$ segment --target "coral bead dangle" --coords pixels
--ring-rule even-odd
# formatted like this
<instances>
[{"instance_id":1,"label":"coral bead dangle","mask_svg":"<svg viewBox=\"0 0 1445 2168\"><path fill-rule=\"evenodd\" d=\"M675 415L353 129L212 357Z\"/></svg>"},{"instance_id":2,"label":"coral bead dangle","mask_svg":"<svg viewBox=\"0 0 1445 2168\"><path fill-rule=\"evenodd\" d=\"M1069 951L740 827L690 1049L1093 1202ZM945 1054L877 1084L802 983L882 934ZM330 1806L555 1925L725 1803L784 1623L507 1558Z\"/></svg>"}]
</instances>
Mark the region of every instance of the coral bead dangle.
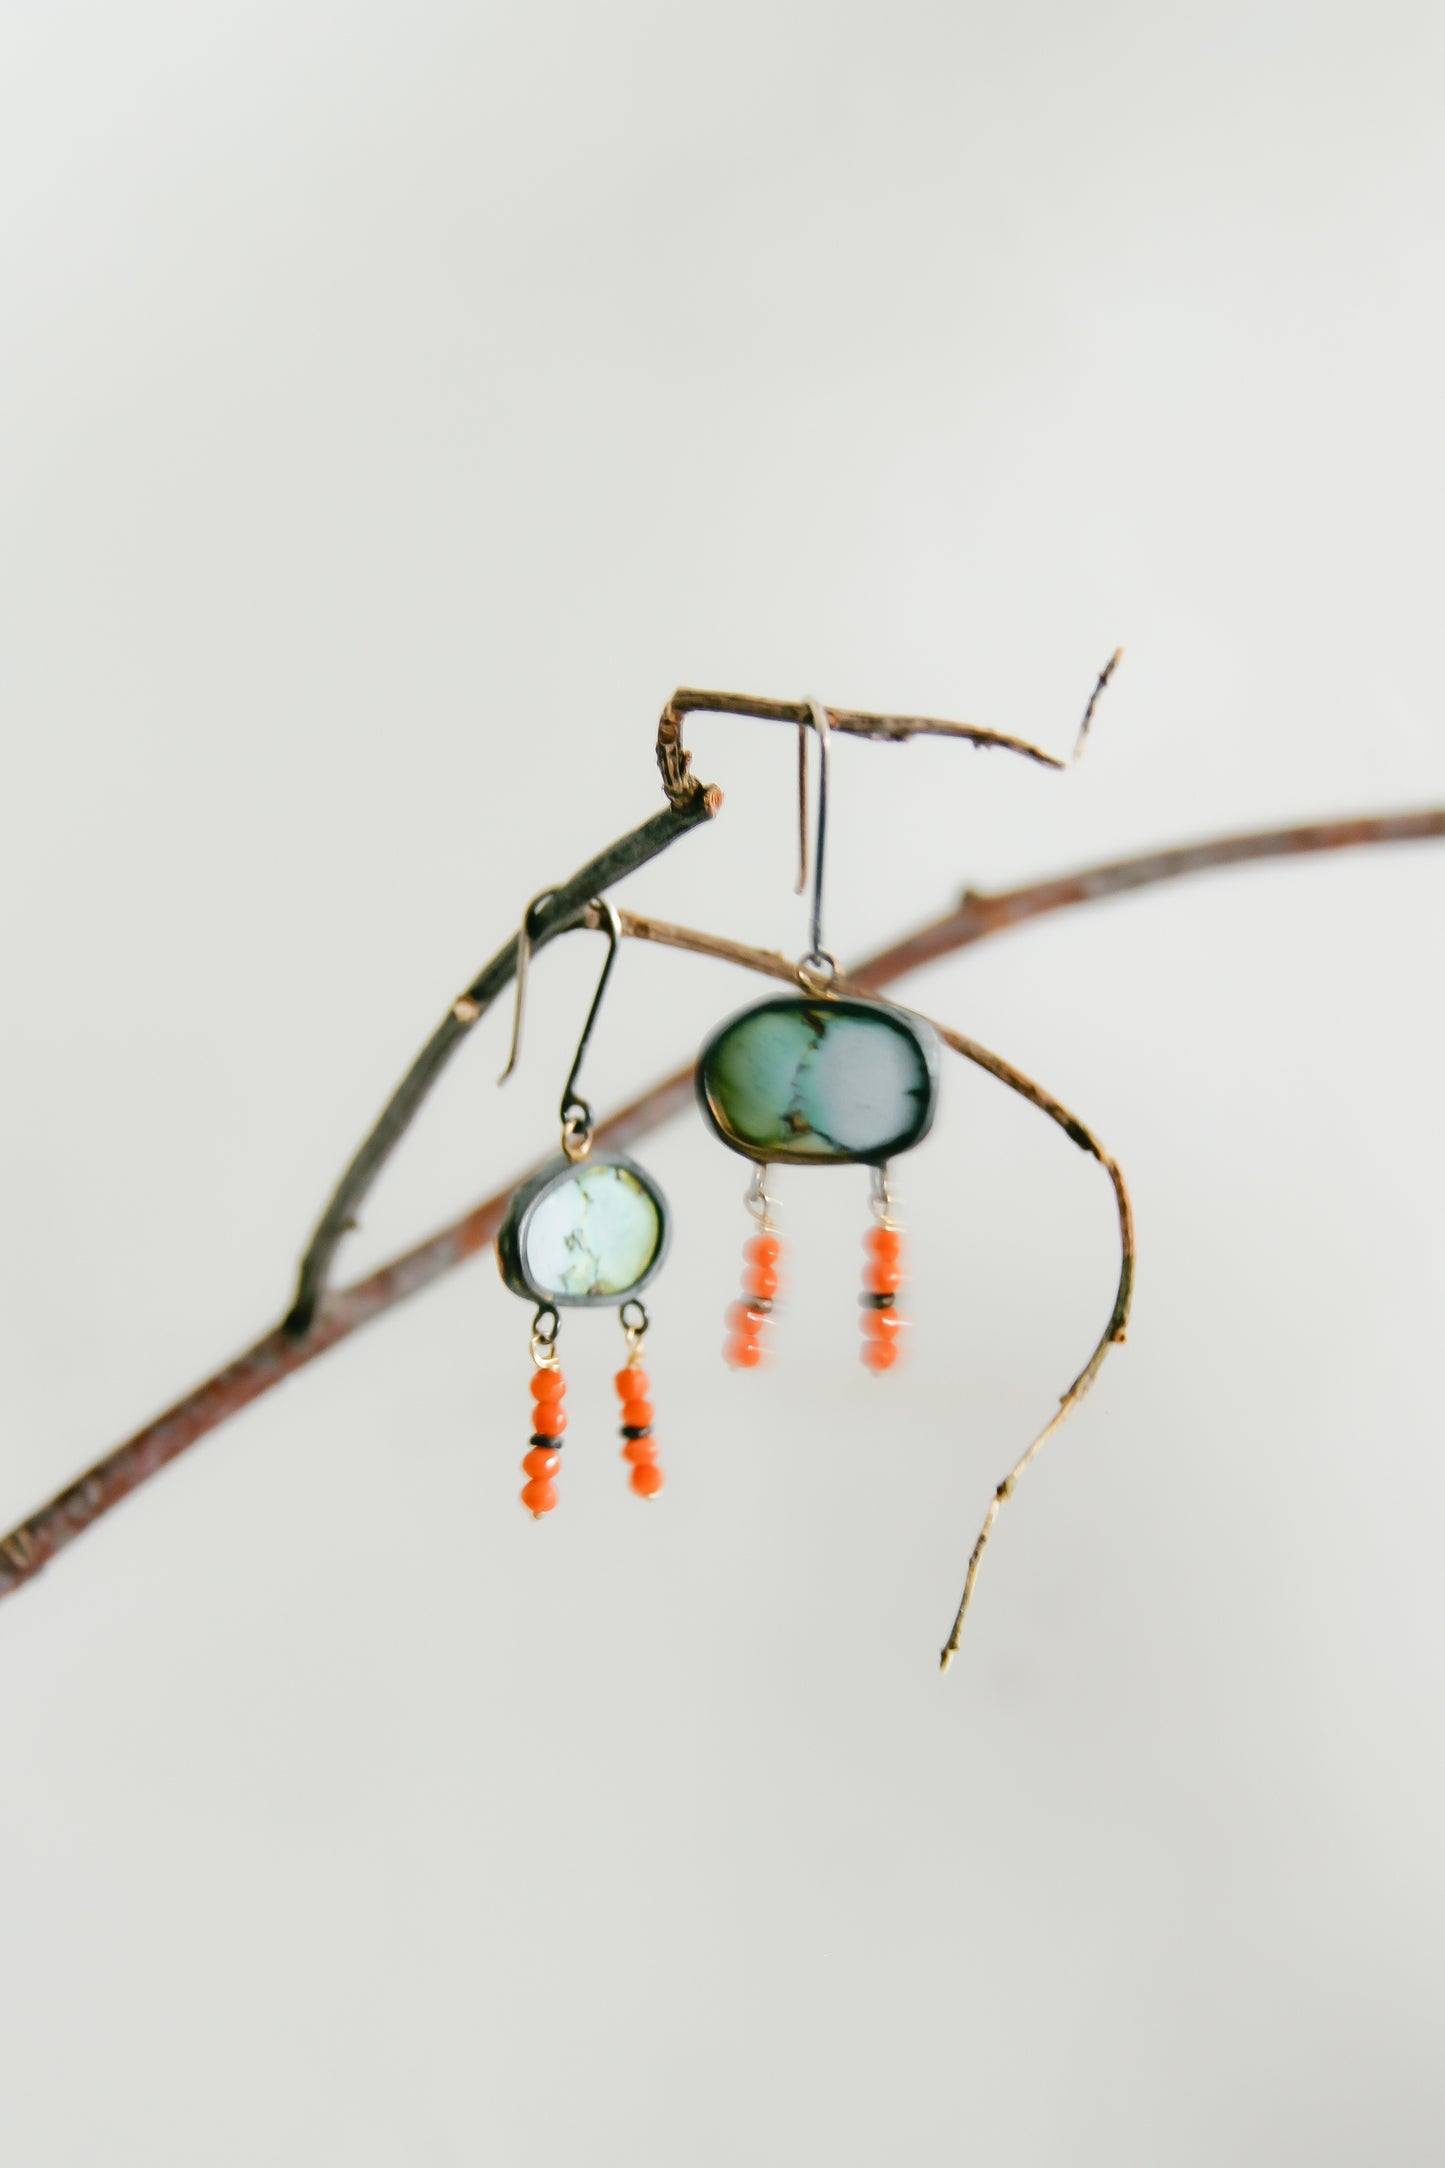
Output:
<instances>
[{"instance_id":1,"label":"coral bead dangle","mask_svg":"<svg viewBox=\"0 0 1445 2168\"><path fill-rule=\"evenodd\" d=\"M727 1314L730 1336L724 1350L725 1358L733 1368L754 1369L763 1359L763 1335L771 1316L779 1282L780 1244L770 1214L770 1202L765 1186L766 1164L756 1166L745 1200L747 1210L757 1222L757 1231L744 1245L744 1273L740 1300L731 1306Z\"/></svg>"},{"instance_id":2,"label":"coral bead dangle","mask_svg":"<svg viewBox=\"0 0 1445 2168\"><path fill-rule=\"evenodd\" d=\"M568 1422L563 1404L566 1387L555 1350L559 1321L555 1309L539 1309L530 1344L534 1370L532 1381L532 1435L521 1466L528 1479L520 1494L521 1501L537 1520L553 1510L558 1502L554 1478L560 1470L562 1437ZM543 1319L551 1319L550 1332L542 1331Z\"/></svg>"},{"instance_id":3,"label":"coral bead dangle","mask_svg":"<svg viewBox=\"0 0 1445 2168\"><path fill-rule=\"evenodd\" d=\"M651 1501L664 1487L665 1477L656 1460L657 1446L652 1434L653 1408L650 1397L650 1381L641 1366L644 1339L648 1321L645 1308L639 1301L624 1305L621 1314L628 1352L625 1366L615 1374L614 1381L621 1405L621 1457L631 1464L630 1485L635 1494ZM629 1319L628 1311L638 1313Z\"/></svg>"},{"instance_id":4,"label":"coral bead dangle","mask_svg":"<svg viewBox=\"0 0 1445 2168\"><path fill-rule=\"evenodd\" d=\"M898 1358L901 1320L896 1296L901 1285L902 1236L892 1217L886 1167L874 1168L871 1204L874 1221L863 1237L867 1260L864 1270L860 1321L864 1337L860 1352L863 1364L876 1375L893 1367Z\"/></svg>"}]
</instances>

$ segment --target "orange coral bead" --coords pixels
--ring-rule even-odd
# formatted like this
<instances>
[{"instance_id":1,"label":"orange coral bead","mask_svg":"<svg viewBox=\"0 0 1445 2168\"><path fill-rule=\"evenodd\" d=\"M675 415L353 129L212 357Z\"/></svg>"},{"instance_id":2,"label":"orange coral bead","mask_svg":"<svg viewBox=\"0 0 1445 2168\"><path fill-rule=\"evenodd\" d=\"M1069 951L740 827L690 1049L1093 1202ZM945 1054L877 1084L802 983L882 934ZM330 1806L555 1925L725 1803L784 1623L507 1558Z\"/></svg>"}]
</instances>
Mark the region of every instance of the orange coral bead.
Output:
<instances>
[{"instance_id":1,"label":"orange coral bead","mask_svg":"<svg viewBox=\"0 0 1445 2168\"><path fill-rule=\"evenodd\" d=\"M621 1450L621 1455L635 1466L655 1460L658 1445L651 1436L626 1440Z\"/></svg>"},{"instance_id":2,"label":"orange coral bead","mask_svg":"<svg viewBox=\"0 0 1445 2168\"><path fill-rule=\"evenodd\" d=\"M739 1336L747 1338L755 1337L767 1324L769 1313L745 1301L739 1301L730 1306L726 1314L726 1322Z\"/></svg>"},{"instance_id":3,"label":"orange coral bead","mask_svg":"<svg viewBox=\"0 0 1445 2168\"><path fill-rule=\"evenodd\" d=\"M629 1366L615 1374L614 1381L617 1392L622 1399L646 1397L650 1389L650 1381L646 1373L640 1368Z\"/></svg>"},{"instance_id":4,"label":"orange coral bead","mask_svg":"<svg viewBox=\"0 0 1445 2168\"><path fill-rule=\"evenodd\" d=\"M881 1261L896 1262L901 1254L902 1238L899 1230L876 1225L868 1229L864 1237L864 1245L870 1254Z\"/></svg>"},{"instance_id":5,"label":"orange coral bead","mask_svg":"<svg viewBox=\"0 0 1445 2168\"><path fill-rule=\"evenodd\" d=\"M861 1350L861 1358L866 1367L875 1372L882 1372L892 1367L897 1360L899 1351L896 1341L887 1339L867 1339Z\"/></svg>"},{"instance_id":6,"label":"orange coral bead","mask_svg":"<svg viewBox=\"0 0 1445 2168\"><path fill-rule=\"evenodd\" d=\"M730 1340L724 1348L725 1360L733 1367L748 1369L758 1366L762 1359L762 1351L757 1341L739 1334Z\"/></svg>"},{"instance_id":7,"label":"orange coral bead","mask_svg":"<svg viewBox=\"0 0 1445 2168\"><path fill-rule=\"evenodd\" d=\"M903 1278L897 1264L876 1260L864 1270L864 1287L875 1293L891 1293L896 1291Z\"/></svg>"},{"instance_id":8,"label":"orange coral bead","mask_svg":"<svg viewBox=\"0 0 1445 2168\"><path fill-rule=\"evenodd\" d=\"M754 1264L745 1272L742 1283L745 1294L764 1299L771 1299L776 1293L778 1285L778 1273L771 1265Z\"/></svg>"},{"instance_id":9,"label":"orange coral bead","mask_svg":"<svg viewBox=\"0 0 1445 2168\"><path fill-rule=\"evenodd\" d=\"M634 1466L630 1481L633 1491L641 1497L648 1498L656 1496L664 1486L665 1478L662 1470L653 1463L647 1462Z\"/></svg>"},{"instance_id":10,"label":"orange coral bead","mask_svg":"<svg viewBox=\"0 0 1445 2168\"><path fill-rule=\"evenodd\" d=\"M642 1398L624 1401L621 1411L621 1420L626 1427L640 1428L649 1425L653 1419L654 1410L651 1402Z\"/></svg>"},{"instance_id":11,"label":"orange coral bead","mask_svg":"<svg viewBox=\"0 0 1445 2168\"><path fill-rule=\"evenodd\" d=\"M531 1388L534 1399L540 1402L559 1401L565 1395L565 1381L559 1369L539 1369L534 1371L531 1382Z\"/></svg>"},{"instance_id":12,"label":"orange coral bead","mask_svg":"<svg viewBox=\"0 0 1445 2168\"><path fill-rule=\"evenodd\" d=\"M751 1263L761 1266L776 1265L781 1253L781 1243L777 1237L769 1234L762 1234L747 1241L744 1247L744 1257Z\"/></svg>"},{"instance_id":13,"label":"orange coral bead","mask_svg":"<svg viewBox=\"0 0 1445 2168\"><path fill-rule=\"evenodd\" d=\"M566 1413L559 1401L536 1402L533 1412L533 1428L536 1435L548 1438L560 1437L566 1428L568 1420Z\"/></svg>"},{"instance_id":14,"label":"orange coral bead","mask_svg":"<svg viewBox=\"0 0 1445 2168\"><path fill-rule=\"evenodd\" d=\"M525 1485L520 1494L521 1502L537 1517L552 1511L558 1501L554 1484L544 1478L534 1478Z\"/></svg>"},{"instance_id":15,"label":"orange coral bead","mask_svg":"<svg viewBox=\"0 0 1445 2168\"><path fill-rule=\"evenodd\" d=\"M530 1448L520 1464L529 1477L540 1479L554 1476L560 1465L561 1456L557 1449L547 1446L539 1446Z\"/></svg>"},{"instance_id":16,"label":"orange coral bead","mask_svg":"<svg viewBox=\"0 0 1445 2168\"><path fill-rule=\"evenodd\" d=\"M865 1335L880 1340L893 1340L900 1331L904 1320L896 1310L880 1310L865 1308L860 1314L860 1326Z\"/></svg>"}]
</instances>

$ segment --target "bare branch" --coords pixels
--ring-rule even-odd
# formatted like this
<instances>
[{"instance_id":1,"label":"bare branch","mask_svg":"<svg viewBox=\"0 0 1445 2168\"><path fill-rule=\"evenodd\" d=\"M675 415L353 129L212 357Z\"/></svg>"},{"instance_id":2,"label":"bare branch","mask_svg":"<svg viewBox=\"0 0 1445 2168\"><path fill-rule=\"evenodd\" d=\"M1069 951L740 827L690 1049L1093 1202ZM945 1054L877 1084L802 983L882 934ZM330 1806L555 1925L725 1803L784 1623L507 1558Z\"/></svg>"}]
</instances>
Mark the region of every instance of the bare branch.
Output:
<instances>
[{"instance_id":1,"label":"bare branch","mask_svg":"<svg viewBox=\"0 0 1445 2168\"><path fill-rule=\"evenodd\" d=\"M502 1221L515 1181L441 1230L350 1287L332 1294L308 1335L297 1339L278 1326L78 1478L0 1541L0 1597L29 1582L56 1553L152 1475L231 1416L367 1324L486 1247ZM1445 807L1417 812L1365 817L1225 838L1103 865L992 896L969 895L958 908L863 962L851 974L856 985L872 990L1005 929L1052 911L1125 893L1154 883L1250 861L1397 842L1445 838ZM598 1144L623 1149L692 1104L692 1069L689 1063L646 1091L595 1131ZM635 938L663 940L662 922L634 917L630 927ZM971 1565L965 1601L976 1577L977 1559L1002 1502L997 1495ZM1097 1369L1097 1356L1070 1391L1076 1401ZM780 956L775 974L784 977L789 968Z\"/></svg>"},{"instance_id":2,"label":"bare branch","mask_svg":"<svg viewBox=\"0 0 1445 2168\"><path fill-rule=\"evenodd\" d=\"M956 909L893 944L857 968L854 975L877 987L978 941L1057 910L1105 900L1163 882L1261 860L1296 857L1352 848L1445 838L1445 807L1412 812L1360 817L1233 835L1105 863L995 894L966 890Z\"/></svg>"},{"instance_id":3,"label":"bare branch","mask_svg":"<svg viewBox=\"0 0 1445 2168\"><path fill-rule=\"evenodd\" d=\"M1100 672L1086 707L1076 738L1072 758L1076 763L1082 755L1094 715L1099 701L1123 658L1123 647L1116 649L1108 662Z\"/></svg>"},{"instance_id":4,"label":"bare branch","mask_svg":"<svg viewBox=\"0 0 1445 2168\"><path fill-rule=\"evenodd\" d=\"M1061 1397L1057 1411L1035 1437L996 1490L969 1561L964 1588L950 1634L940 1654L940 1668L946 1671L957 1649L985 1547L1002 1506L1012 1494L1019 1477L1092 1386L1111 1346L1124 1343L1132 1299L1136 1256L1132 1207L1121 1169L1084 1124L1036 1084L984 1048L943 1027L937 1027L950 1046L1022 1094L1059 1124L1078 1146L1096 1158L1108 1174L1114 1190L1119 1221L1121 1250L1120 1273L1112 1313L1086 1365Z\"/></svg>"},{"instance_id":5,"label":"bare branch","mask_svg":"<svg viewBox=\"0 0 1445 2168\"><path fill-rule=\"evenodd\" d=\"M824 710L831 730L883 742L903 742L923 735L961 740L977 748L1009 751L1051 769L1064 770L1080 757L1098 701L1122 658L1123 649L1117 649L1096 680L1070 757L1060 757L1018 737L969 724L919 716L900 716L829 707ZM687 714L704 712L807 725L813 716L810 701L780 701L747 695L679 688L661 713L655 750L668 802L680 811L706 790L691 773L691 756L682 740L682 720Z\"/></svg>"}]
</instances>

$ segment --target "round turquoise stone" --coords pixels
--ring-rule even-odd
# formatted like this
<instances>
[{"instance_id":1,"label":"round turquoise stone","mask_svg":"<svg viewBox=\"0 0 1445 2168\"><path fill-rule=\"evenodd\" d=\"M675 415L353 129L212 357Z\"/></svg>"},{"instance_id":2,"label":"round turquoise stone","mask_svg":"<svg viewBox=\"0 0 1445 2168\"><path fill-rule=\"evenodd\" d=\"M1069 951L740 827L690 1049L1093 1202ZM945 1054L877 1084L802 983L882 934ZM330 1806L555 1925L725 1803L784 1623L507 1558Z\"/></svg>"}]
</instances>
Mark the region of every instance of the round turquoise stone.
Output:
<instances>
[{"instance_id":1,"label":"round turquoise stone","mask_svg":"<svg viewBox=\"0 0 1445 2168\"><path fill-rule=\"evenodd\" d=\"M630 1168L606 1162L579 1162L540 1195L520 1232L520 1262L528 1284L543 1294L576 1300L616 1299L645 1279L657 1257L663 1234L662 1215L654 1198Z\"/></svg>"},{"instance_id":2,"label":"round turquoise stone","mask_svg":"<svg viewBox=\"0 0 1445 2168\"><path fill-rule=\"evenodd\" d=\"M698 1070L699 1097L709 1120L726 1143L757 1160L816 1163L880 1162L920 1141L931 1123L936 1092L937 1042L927 1025L881 1003L841 997L833 1000L787 997L751 1008L724 1025L704 1047Z\"/></svg>"}]
</instances>

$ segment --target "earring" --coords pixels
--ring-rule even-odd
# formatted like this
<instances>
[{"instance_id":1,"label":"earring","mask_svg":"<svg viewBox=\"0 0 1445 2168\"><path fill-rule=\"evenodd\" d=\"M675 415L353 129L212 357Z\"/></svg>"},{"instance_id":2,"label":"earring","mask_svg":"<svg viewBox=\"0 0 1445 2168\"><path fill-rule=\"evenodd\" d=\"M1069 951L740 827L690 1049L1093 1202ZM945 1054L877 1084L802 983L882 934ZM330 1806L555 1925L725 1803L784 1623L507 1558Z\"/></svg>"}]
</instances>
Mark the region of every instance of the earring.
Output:
<instances>
[{"instance_id":1,"label":"earring","mask_svg":"<svg viewBox=\"0 0 1445 2168\"><path fill-rule=\"evenodd\" d=\"M627 1357L615 1380L622 1407L623 1456L631 1465L631 1488L642 1498L656 1497L665 1480L656 1460L647 1377L640 1367L648 1318L638 1296L661 1268L670 1238L669 1210L659 1185L636 1162L620 1154L591 1156L593 1111L577 1090L578 1074L616 957L622 929L611 903L593 901L609 937L608 955L561 1097L561 1153L515 1192L495 1242L499 1269L508 1288L537 1305L529 1344L532 1360L532 1434L522 1466L528 1478L520 1500L538 1519L555 1508L566 1414L563 1404L566 1388L557 1353L562 1308L620 1307ZM518 1055L530 943L529 922L538 898L526 909L519 938L516 1006L511 1054L500 1082L510 1075Z\"/></svg>"},{"instance_id":2,"label":"earring","mask_svg":"<svg viewBox=\"0 0 1445 2168\"><path fill-rule=\"evenodd\" d=\"M827 710L809 703L819 748L819 801L813 869L811 947L796 969L803 994L778 996L746 1009L724 1023L705 1043L697 1064L697 1093L704 1116L725 1145L756 1163L744 1203L759 1225L746 1246L742 1299L730 1309L725 1359L741 1368L759 1364L779 1282L780 1243L773 1223L767 1177L771 1165L870 1165L872 1223L865 1234L862 1361L875 1374L894 1366L898 1353L901 1240L888 1179L889 1160L922 1141L932 1124L937 1098L940 1041L925 1021L878 999L835 993L836 963L821 945L821 896L826 832L829 740ZM800 825L806 861L806 727L800 726Z\"/></svg>"}]
</instances>

